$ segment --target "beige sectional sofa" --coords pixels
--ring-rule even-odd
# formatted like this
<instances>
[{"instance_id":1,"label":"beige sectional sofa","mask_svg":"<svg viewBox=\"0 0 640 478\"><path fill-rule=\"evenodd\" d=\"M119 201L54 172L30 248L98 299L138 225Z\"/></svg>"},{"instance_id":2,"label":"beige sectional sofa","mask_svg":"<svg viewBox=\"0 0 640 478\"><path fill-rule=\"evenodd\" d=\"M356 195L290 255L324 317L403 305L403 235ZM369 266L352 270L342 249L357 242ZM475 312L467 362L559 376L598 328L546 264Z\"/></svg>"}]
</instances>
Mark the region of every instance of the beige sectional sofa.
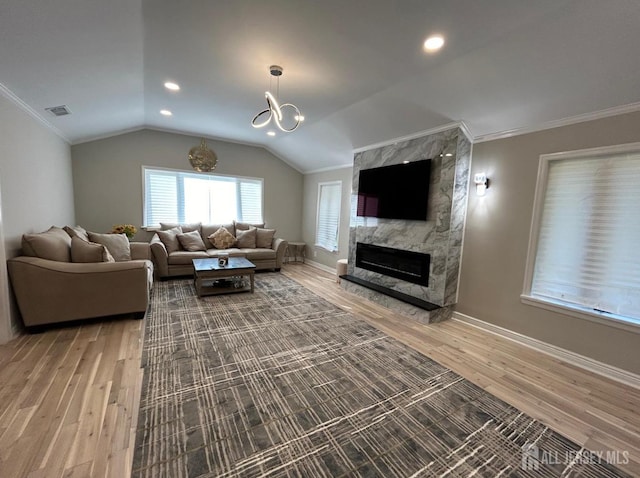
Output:
<instances>
[{"instance_id":1,"label":"beige sectional sofa","mask_svg":"<svg viewBox=\"0 0 640 478\"><path fill-rule=\"evenodd\" d=\"M151 240L151 249L155 263L157 276L161 278L189 275L193 275L193 258L217 258L222 253L227 253L231 256L245 257L256 265L256 270L280 270L283 260L287 243L284 239L275 237L275 230L266 228L261 224L253 224L238 222L210 225L198 223L187 224L161 223L161 230L157 231Z\"/></svg>"},{"instance_id":2,"label":"beige sectional sofa","mask_svg":"<svg viewBox=\"0 0 640 478\"><path fill-rule=\"evenodd\" d=\"M48 231L37 234L24 234L22 242L23 255L8 260L8 269L11 283L25 327L33 327L54 323L130 313L134 313L141 319L147 310L153 281L153 268L149 243L129 242L126 236L89 233L80 227L68 228L51 227Z\"/></svg>"}]
</instances>

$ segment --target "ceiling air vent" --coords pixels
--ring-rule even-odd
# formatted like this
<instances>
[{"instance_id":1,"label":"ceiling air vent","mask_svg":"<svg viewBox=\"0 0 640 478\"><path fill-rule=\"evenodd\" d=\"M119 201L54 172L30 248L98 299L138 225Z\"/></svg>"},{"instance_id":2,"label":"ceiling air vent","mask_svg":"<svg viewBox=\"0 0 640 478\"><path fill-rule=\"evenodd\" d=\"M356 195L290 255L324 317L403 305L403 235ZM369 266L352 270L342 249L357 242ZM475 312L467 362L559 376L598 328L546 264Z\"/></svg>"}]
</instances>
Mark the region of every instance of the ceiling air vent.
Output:
<instances>
[{"instance_id":1,"label":"ceiling air vent","mask_svg":"<svg viewBox=\"0 0 640 478\"><path fill-rule=\"evenodd\" d=\"M67 106L65 105L59 105L61 106L57 106L45 108L45 110L50 112L51 113L56 116L63 116L71 114L71 113Z\"/></svg>"}]
</instances>

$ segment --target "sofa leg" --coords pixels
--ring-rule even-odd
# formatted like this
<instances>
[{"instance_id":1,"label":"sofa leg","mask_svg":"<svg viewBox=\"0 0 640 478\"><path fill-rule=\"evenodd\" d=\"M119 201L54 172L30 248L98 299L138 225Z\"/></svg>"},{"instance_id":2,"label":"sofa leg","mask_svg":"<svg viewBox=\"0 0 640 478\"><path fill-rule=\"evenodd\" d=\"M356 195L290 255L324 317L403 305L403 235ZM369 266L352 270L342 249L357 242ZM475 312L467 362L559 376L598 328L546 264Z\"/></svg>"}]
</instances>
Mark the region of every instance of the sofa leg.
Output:
<instances>
[{"instance_id":1,"label":"sofa leg","mask_svg":"<svg viewBox=\"0 0 640 478\"><path fill-rule=\"evenodd\" d=\"M280 272L281 270L281 268L275 268L274 271L276 272Z\"/></svg>"},{"instance_id":2,"label":"sofa leg","mask_svg":"<svg viewBox=\"0 0 640 478\"><path fill-rule=\"evenodd\" d=\"M146 312L144 311L140 311L142 312L136 312L133 314L133 318L136 320L141 320L145 318Z\"/></svg>"}]
</instances>

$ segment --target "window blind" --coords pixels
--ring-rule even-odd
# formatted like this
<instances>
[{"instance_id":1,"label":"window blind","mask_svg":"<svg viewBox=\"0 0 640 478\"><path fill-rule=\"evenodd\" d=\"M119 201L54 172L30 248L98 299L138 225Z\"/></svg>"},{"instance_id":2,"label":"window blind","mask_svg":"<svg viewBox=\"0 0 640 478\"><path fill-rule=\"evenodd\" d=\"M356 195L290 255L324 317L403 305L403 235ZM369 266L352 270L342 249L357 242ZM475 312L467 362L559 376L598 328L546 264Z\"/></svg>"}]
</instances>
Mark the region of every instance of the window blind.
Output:
<instances>
[{"instance_id":1,"label":"window blind","mask_svg":"<svg viewBox=\"0 0 640 478\"><path fill-rule=\"evenodd\" d=\"M144 167L144 199L143 214L145 226L157 226L162 222L200 222L212 224L228 223L234 220L256 223L262 222L263 208L263 180L256 178L242 178Z\"/></svg>"},{"instance_id":2,"label":"window blind","mask_svg":"<svg viewBox=\"0 0 640 478\"><path fill-rule=\"evenodd\" d=\"M320 183L318 195L318 208L316 234L316 245L321 247L329 251L334 252L338 250L339 223L340 221L341 196L342 182L332 182L330 183Z\"/></svg>"},{"instance_id":3,"label":"window blind","mask_svg":"<svg viewBox=\"0 0 640 478\"><path fill-rule=\"evenodd\" d=\"M553 160L549 162L546 188L541 219L531 292L533 296L553 299L602 312L640 319L640 211L640 152L592 157Z\"/></svg>"}]
</instances>

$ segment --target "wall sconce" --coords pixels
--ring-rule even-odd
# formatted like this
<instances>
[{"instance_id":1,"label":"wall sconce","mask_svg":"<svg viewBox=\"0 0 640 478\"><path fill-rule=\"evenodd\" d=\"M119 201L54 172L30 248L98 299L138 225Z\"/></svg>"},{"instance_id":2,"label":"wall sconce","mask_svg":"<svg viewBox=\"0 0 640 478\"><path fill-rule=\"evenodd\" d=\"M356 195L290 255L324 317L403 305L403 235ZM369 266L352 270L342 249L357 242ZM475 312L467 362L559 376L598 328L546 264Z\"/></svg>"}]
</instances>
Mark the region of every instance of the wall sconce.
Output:
<instances>
[{"instance_id":1,"label":"wall sconce","mask_svg":"<svg viewBox=\"0 0 640 478\"><path fill-rule=\"evenodd\" d=\"M485 196L486 190L489 186L489 180L486 175L483 171L482 173L478 173L474 175L474 182L476 186L476 192L477 196Z\"/></svg>"}]
</instances>

